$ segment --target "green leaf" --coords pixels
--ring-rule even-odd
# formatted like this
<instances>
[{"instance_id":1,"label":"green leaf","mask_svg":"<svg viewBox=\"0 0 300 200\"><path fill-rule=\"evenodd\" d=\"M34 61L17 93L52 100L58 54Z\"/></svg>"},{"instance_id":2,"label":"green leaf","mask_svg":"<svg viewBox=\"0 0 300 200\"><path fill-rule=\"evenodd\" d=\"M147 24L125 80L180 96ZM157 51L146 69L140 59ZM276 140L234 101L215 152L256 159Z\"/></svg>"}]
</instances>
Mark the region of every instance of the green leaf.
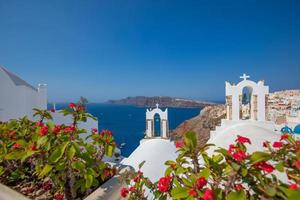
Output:
<instances>
[{"instance_id":1,"label":"green leaf","mask_svg":"<svg viewBox=\"0 0 300 200\"><path fill-rule=\"evenodd\" d=\"M171 194L173 199L177 199L184 198L188 197L188 193L187 188L180 187L176 187L172 189Z\"/></svg>"},{"instance_id":2,"label":"green leaf","mask_svg":"<svg viewBox=\"0 0 300 200\"><path fill-rule=\"evenodd\" d=\"M275 168L280 172L284 172L284 166L283 162L281 162L277 164Z\"/></svg>"},{"instance_id":3,"label":"green leaf","mask_svg":"<svg viewBox=\"0 0 300 200\"><path fill-rule=\"evenodd\" d=\"M251 156L251 161L252 159L253 163L256 163L262 161L266 161L270 159L271 157L268 153L262 152L256 151L258 152L254 152Z\"/></svg>"},{"instance_id":4,"label":"green leaf","mask_svg":"<svg viewBox=\"0 0 300 200\"><path fill-rule=\"evenodd\" d=\"M112 157L114 150L114 146L110 145L108 145L106 149L106 155L110 157Z\"/></svg>"},{"instance_id":5,"label":"green leaf","mask_svg":"<svg viewBox=\"0 0 300 200\"><path fill-rule=\"evenodd\" d=\"M188 147L192 149L196 148L197 142L197 140L195 132L191 131L189 132L188 132L184 135L184 139L185 143Z\"/></svg>"},{"instance_id":6,"label":"green leaf","mask_svg":"<svg viewBox=\"0 0 300 200\"><path fill-rule=\"evenodd\" d=\"M172 172L174 170L170 167L168 167L165 171L165 176L169 176Z\"/></svg>"},{"instance_id":7,"label":"green leaf","mask_svg":"<svg viewBox=\"0 0 300 200\"><path fill-rule=\"evenodd\" d=\"M246 200L246 195L245 191L241 190L240 191L234 192L235 191L230 192L227 198L227 200Z\"/></svg>"},{"instance_id":8,"label":"green leaf","mask_svg":"<svg viewBox=\"0 0 300 200\"><path fill-rule=\"evenodd\" d=\"M18 160L23 158L24 155L25 157L26 152L16 151L14 151L10 153L5 156L5 159L8 160Z\"/></svg>"},{"instance_id":9,"label":"green leaf","mask_svg":"<svg viewBox=\"0 0 300 200\"><path fill-rule=\"evenodd\" d=\"M83 171L85 168L85 164L84 163L80 161L75 161L77 162L72 162L72 164L71 164L73 169L80 170L78 171Z\"/></svg>"},{"instance_id":10,"label":"green leaf","mask_svg":"<svg viewBox=\"0 0 300 200\"><path fill-rule=\"evenodd\" d=\"M5 172L5 168L2 166L0 166L0 176Z\"/></svg>"},{"instance_id":11,"label":"green leaf","mask_svg":"<svg viewBox=\"0 0 300 200\"><path fill-rule=\"evenodd\" d=\"M89 174L85 174L84 176L86 181L85 186L87 189L91 187L93 182L93 176Z\"/></svg>"},{"instance_id":12,"label":"green leaf","mask_svg":"<svg viewBox=\"0 0 300 200\"><path fill-rule=\"evenodd\" d=\"M40 137L37 142L37 146L38 148L42 146L48 141L48 137L46 136L42 136L44 137Z\"/></svg>"},{"instance_id":13,"label":"green leaf","mask_svg":"<svg viewBox=\"0 0 300 200\"><path fill-rule=\"evenodd\" d=\"M76 150L74 146L72 145L71 145L68 151L68 159L71 160L72 160L76 152Z\"/></svg>"},{"instance_id":14,"label":"green leaf","mask_svg":"<svg viewBox=\"0 0 300 200\"><path fill-rule=\"evenodd\" d=\"M52 170L53 166L52 166L48 164L47 163L41 172L40 171L39 177L41 178L45 176L47 174Z\"/></svg>"},{"instance_id":15,"label":"green leaf","mask_svg":"<svg viewBox=\"0 0 300 200\"><path fill-rule=\"evenodd\" d=\"M207 168L205 168L199 173L200 177L205 177L207 180L210 175L210 170Z\"/></svg>"},{"instance_id":16,"label":"green leaf","mask_svg":"<svg viewBox=\"0 0 300 200\"><path fill-rule=\"evenodd\" d=\"M63 155L67 146L69 143L70 142L65 142L52 152L51 156L50 154L49 160L51 163L55 163L61 158L62 158Z\"/></svg>"}]
</instances>

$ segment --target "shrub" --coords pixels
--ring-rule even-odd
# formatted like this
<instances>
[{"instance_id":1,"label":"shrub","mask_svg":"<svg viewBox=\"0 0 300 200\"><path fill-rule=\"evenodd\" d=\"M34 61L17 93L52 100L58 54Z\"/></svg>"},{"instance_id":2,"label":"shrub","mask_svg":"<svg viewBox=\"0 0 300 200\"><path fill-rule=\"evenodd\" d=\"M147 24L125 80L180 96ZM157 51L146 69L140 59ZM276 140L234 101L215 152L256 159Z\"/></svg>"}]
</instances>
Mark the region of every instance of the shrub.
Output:
<instances>
[{"instance_id":1,"label":"shrub","mask_svg":"<svg viewBox=\"0 0 300 200\"><path fill-rule=\"evenodd\" d=\"M70 103L69 108L62 110L64 116L71 115L73 120L72 125L66 125L62 124L58 125L53 123L50 111L35 109L35 116L40 118L38 122L31 121L25 117L21 119L5 122L0 124L0 181L8 185L14 186L21 182L28 183L32 183L38 188L31 188L29 192L41 188L46 191L49 190L56 200L64 197L69 200L84 196L90 191L89 189L96 187L108 178L114 174L115 170L110 166L102 161L103 155L112 156L116 145L110 131L104 131L99 134L97 130L93 129L92 133L88 137L91 141L90 143L86 142L86 138L82 138L82 134L88 131L79 128L78 122L86 122L88 118L95 118L84 111L86 110L80 105Z\"/></svg>"},{"instance_id":2,"label":"shrub","mask_svg":"<svg viewBox=\"0 0 300 200\"><path fill-rule=\"evenodd\" d=\"M259 151L251 153L247 153L247 145L251 145L251 140L245 137L238 136L234 144L230 145L228 149L220 148L216 150L214 155L208 155L207 150L212 145L208 144L200 149L197 146L195 133L189 132L184 135L184 139L176 144L179 155L175 161L170 160L165 162L167 167L164 177L160 178L158 182L153 183L147 178L140 171L127 174L123 177L126 181L128 188L123 188L121 194L123 197L127 196L131 199L146 199L145 189L147 188L152 194L154 199L200 199L204 200L221 199L235 200L250 199L299 199L300 193L299 187L300 181L300 141L295 139L292 135L282 134L280 140L271 144L267 142L262 143L266 151ZM288 183L282 182L277 176L280 172L287 177Z\"/></svg>"}]
</instances>

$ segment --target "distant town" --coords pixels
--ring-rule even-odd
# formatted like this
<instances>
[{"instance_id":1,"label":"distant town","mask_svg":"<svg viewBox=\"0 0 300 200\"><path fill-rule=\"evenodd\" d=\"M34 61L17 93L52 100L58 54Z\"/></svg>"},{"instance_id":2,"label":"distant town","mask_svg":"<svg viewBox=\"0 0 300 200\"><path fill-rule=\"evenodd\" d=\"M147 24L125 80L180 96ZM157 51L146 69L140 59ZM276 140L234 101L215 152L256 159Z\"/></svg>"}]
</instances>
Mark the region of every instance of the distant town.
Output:
<instances>
[{"instance_id":1,"label":"distant town","mask_svg":"<svg viewBox=\"0 0 300 200\"><path fill-rule=\"evenodd\" d=\"M300 90L283 90L285 91L280 91L272 93L269 94L268 103L268 119L275 122L277 124L293 124L295 125L299 123L300 115Z\"/></svg>"}]
</instances>

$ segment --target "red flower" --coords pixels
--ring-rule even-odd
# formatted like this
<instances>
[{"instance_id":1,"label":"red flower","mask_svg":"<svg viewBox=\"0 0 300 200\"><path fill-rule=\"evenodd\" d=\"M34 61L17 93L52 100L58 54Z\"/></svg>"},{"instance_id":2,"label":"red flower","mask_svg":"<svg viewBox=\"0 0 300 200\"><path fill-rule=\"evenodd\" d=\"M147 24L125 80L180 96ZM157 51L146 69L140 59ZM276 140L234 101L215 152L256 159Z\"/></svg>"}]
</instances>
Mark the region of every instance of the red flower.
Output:
<instances>
[{"instance_id":1,"label":"red flower","mask_svg":"<svg viewBox=\"0 0 300 200\"><path fill-rule=\"evenodd\" d=\"M135 191L135 187L133 186L132 185L129 189L130 192L134 192Z\"/></svg>"},{"instance_id":2,"label":"red flower","mask_svg":"<svg viewBox=\"0 0 300 200\"><path fill-rule=\"evenodd\" d=\"M235 187L236 190L239 191L244 188L241 184L236 184Z\"/></svg>"},{"instance_id":3,"label":"red flower","mask_svg":"<svg viewBox=\"0 0 300 200\"><path fill-rule=\"evenodd\" d=\"M67 133L73 133L71 132L75 131L75 127L73 126L68 126L64 128L64 132Z\"/></svg>"},{"instance_id":4,"label":"red flower","mask_svg":"<svg viewBox=\"0 0 300 200\"><path fill-rule=\"evenodd\" d=\"M53 108L49 110L52 112L55 112L55 109Z\"/></svg>"},{"instance_id":5,"label":"red flower","mask_svg":"<svg viewBox=\"0 0 300 200\"><path fill-rule=\"evenodd\" d=\"M94 133L94 134L98 132L98 129L96 128L92 128L92 133Z\"/></svg>"},{"instance_id":6,"label":"red flower","mask_svg":"<svg viewBox=\"0 0 300 200\"><path fill-rule=\"evenodd\" d=\"M54 197L54 200L63 200L64 196L61 192L60 194L56 194Z\"/></svg>"},{"instance_id":7,"label":"red flower","mask_svg":"<svg viewBox=\"0 0 300 200\"><path fill-rule=\"evenodd\" d=\"M299 160L295 162L294 164L299 170L300 168L300 160Z\"/></svg>"},{"instance_id":8,"label":"red flower","mask_svg":"<svg viewBox=\"0 0 300 200\"><path fill-rule=\"evenodd\" d=\"M293 190L297 190L298 188L297 184L295 183L289 185L289 189Z\"/></svg>"},{"instance_id":9,"label":"red flower","mask_svg":"<svg viewBox=\"0 0 300 200\"><path fill-rule=\"evenodd\" d=\"M129 192L128 189L123 187L123 189L122 187L120 194L121 192L121 197L126 198Z\"/></svg>"},{"instance_id":10,"label":"red flower","mask_svg":"<svg viewBox=\"0 0 300 200\"><path fill-rule=\"evenodd\" d=\"M207 183L207 179L206 181L205 177L201 177L197 179L196 182L196 186L198 190L199 188L199 190L203 188L203 185L204 187Z\"/></svg>"},{"instance_id":11,"label":"red flower","mask_svg":"<svg viewBox=\"0 0 300 200\"><path fill-rule=\"evenodd\" d=\"M268 173L272 173L274 169L274 167L266 162L264 161L262 161L255 164L258 168L259 168Z\"/></svg>"},{"instance_id":12,"label":"red flower","mask_svg":"<svg viewBox=\"0 0 300 200\"><path fill-rule=\"evenodd\" d=\"M42 188L45 190L50 190L52 188L52 184L50 180L47 181L42 184Z\"/></svg>"},{"instance_id":13,"label":"red flower","mask_svg":"<svg viewBox=\"0 0 300 200\"><path fill-rule=\"evenodd\" d=\"M249 138L241 136L238 136L236 140L235 141L239 143L247 143L251 144L251 142Z\"/></svg>"},{"instance_id":14,"label":"red flower","mask_svg":"<svg viewBox=\"0 0 300 200\"><path fill-rule=\"evenodd\" d=\"M15 143L12 147L13 149L17 149L21 147L22 145L18 143Z\"/></svg>"},{"instance_id":15,"label":"red flower","mask_svg":"<svg viewBox=\"0 0 300 200\"><path fill-rule=\"evenodd\" d=\"M138 182L140 178L143 174L141 171L138 171L138 173L133 179L134 182Z\"/></svg>"},{"instance_id":16,"label":"red flower","mask_svg":"<svg viewBox=\"0 0 300 200\"><path fill-rule=\"evenodd\" d=\"M45 136L48 132L48 126L46 125L44 126L42 126L40 130L40 134L41 136Z\"/></svg>"},{"instance_id":17,"label":"red flower","mask_svg":"<svg viewBox=\"0 0 300 200\"><path fill-rule=\"evenodd\" d=\"M37 122L36 125L36 127L43 127L44 126L43 122Z\"/></svg>"},{"instance_id":18,"label":"red flower","mask_svg":"<svg viewBox=\"0 0 300 200\"><path fill-rule=\"evenodd\" d=\"M72 102L70 104L69 102L69 107L73 109L76 107L76 104Z\"/></svg>"},{"instance_id":19,"label":"red flower","mask_svg":"<svg viewBox=\"0 0 300 200\"><path fill-rule=\"evenodd\" d=\"M188 192L189 196L194 197L196 197L197 193L192 187Z\"/></svg>"},{"instance_id":20,"label":"red flower","mask_svg":"<svg viewBox=\"0 0 300 200\"><path fill-rule=\"evenodd\" d=\"M246 157L247 159L247 156L244 151L243 151L239 149L237 151L232 154L232 157L237 161L241 161L245 159Z\"/></svg>"},{"instance_id":21,"label":"red flower","mask_svg":"<svg viewBox=\"0 0 300 200\"><path fill-rule=\"evenodd\" d=\"M277 141L273 143L273 147L276 148L280 148L284 145L283 144L282 142L277 142Z\"/></svg>"},{"instance_id":22,"label":"red flower","mask_svg":"<svg viewBox=\"0 0 300 200\"><path fill-rule=\"evenodd\" d=\"M29 150L34 151L38 150L37 149L37 146L34 144L32 144L29 148Z\"/></svg>"},{"instance_id":23,"label":"red flower","mask_svg":"<svg viewBox=\"0 0 300 200\"><path fill-rule=\"evenodd\" d=\"M57 133L58 135L61 130L61 125L56 125L53 129L53 133L57 135Z\"/></svg>"},{"instance_id":24,"label":"red flower","mask_svg":"<svg viewBox=\"0 0 300 200\"><path fill-rule=\"evenodd\" d=\"M77 105L77 110L80 111L84 111L84 107L79 105L78 107Z\"/></svg>"},{"instance_id":25,"label":"red flower","mask_svg":"<svg viewBox=\"0 0 300 200\"><path fill-rule=\"evenodd\" d=\"M230 144L229 147L228 151L231 155L233 153L236 147L232 144Z\"/></svg>"},{"instance_id":26,"label":"red flower","mask_svg":"<svg viewBox=\"0 0 300 200\"><path fill-rule=\"evenodd\" d=\"M162 193L167 192L168 189L171 181L171 177L169 176L165 176L167 177L163 177L159 179L158 183L158 187L159 191L164 192Z\"/></svg>"},{"instance_id":27,"label":"red flower","mask_svg":"<svg viewBox=\"0 0 300 200\"><path fill-rule=\"evenodd\" d=\"M203 195L203 200L213 200L213 191L210 189L206 189Z\"/></svg>"},{"instance_id":28,"label":"red flower","mask_svg":"<svg viewBox=\"0 0 300 200\"><path fill-rule=\"evenodd\" d=\"M289 138L288 134L285 134L281 135L280 141L284 140L288 140L288 136Z\"/></svg>"},{"instance_id":29,"label":"red flower","mask_svg":"<svg viewBox=\"0 0 300 200\"><path fill-rule=\"evenodd\" d=\"M181 140L178 141L177 140L175 144L176 148L181 148L183 146L184 142Z\"/></svg>"}]
</instances>

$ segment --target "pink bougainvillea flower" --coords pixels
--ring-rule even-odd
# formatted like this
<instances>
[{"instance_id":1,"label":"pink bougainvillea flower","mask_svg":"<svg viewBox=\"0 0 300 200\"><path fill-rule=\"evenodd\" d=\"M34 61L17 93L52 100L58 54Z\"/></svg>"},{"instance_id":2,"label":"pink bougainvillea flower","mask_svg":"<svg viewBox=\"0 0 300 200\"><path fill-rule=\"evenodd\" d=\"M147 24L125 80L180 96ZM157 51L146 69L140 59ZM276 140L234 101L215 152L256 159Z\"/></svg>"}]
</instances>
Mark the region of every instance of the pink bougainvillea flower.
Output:
<instances>
[{"instance_id":1,"label":"pink bougainvillea flower","mask_svg":"<svg viewBox=\"0 0 300 200\"><path fill-rule=\"evenodd\" d=\"M60 194L56 194L54 197L54 200L63 200L64 199L64 195L62 193L58 193Z\"/></svg>"},{"instance_id":2,"label":"pink bougainvillea flower","mask_svg":"<svg viewBox=\"0 0 300 200\"><path fill-rule=\"evenodd\" d=\"M40 134L41 136L45 136L48 132L48 127L49 126L45 125L43 126L42 126L40 130Z\"/></svg>"},{"instance_id":3,"label":"pink bougainvillea flower","mask_svg":"<svg viewBox=\"0 0 300 200\"><path fill-rule=\"evenodd\" d=\"M129 192L129 190L128 189L123 187L120 192L121 196L121 197L126 198Z\"/></svg>"},{"instance_id":4,"label":"pink bougainvillea flower","mask_svg":"<svg viewBox=\"0 0 300 200\"><path fill-rule=\"evenodd\" d=\"M288 134L284 134L282 135L281 136L280 141L284 140L288 140L289 135Z\"/></svg>"},{"instance_id":5,"label":"pink bougainvillea flower","mask_svg":"<svg viewBox=\"0 0 300 200\"><path fill-rule=\"evenodd\" d=\"M181 140L178 141L177 140L175 144L176 148L181 148L183 146L184 142Z\"/></svg>"},{"instance_id":6,"label":"pink bougainvillea flower","mask_svg":"<svg viewBox=\"0 0 300 200\"><path fill-rule=\"evenodd\" d=\"M73 133L71 132L75 131L75 127L73 126L68 126L64 128L64 132L67 133Z\"/></svg>"},{"instance_id":7,"label":"pink bougainvillea flower","mask_svg":"<svg viewBox=\"0 0 300 200\"><path fill-rule=\"evenodd\" d=\"M55 127L53 129L53 133L57 135L57 133L58 135L61 130L61 125L55 125Z\"/></svg>"},{"instance_id":8,"label":"pink bougainvillea flower","mask_svg":"<svg viewBox=\"0 0 300 200\"><path fill-rule=\"evenodd\" d=\"M94 134L98 132L98 129L96 128L92 128L92 133L94 133Z\"/></svg>"},{"instance_id":9,"label":"pink bougainvillea flower","mask_svg":"<svg viewBox=\"0 0 300 200\"><path fill-rule=\"evenodd\" d=\"M234 146L236 145L230 144L229 147L228 152L229 154L233 153L236 147Z\"/></svg>"},{"instance_id":10,"label":"pink bougainvillea flower","mask_svg":"<svg viewBox=\"0 0 300 200\"><path fill-rule=\"evenodd\" d=\"M251 142L249 138L241 136L238 136L236 140L235 141L239 143L247 143L251 144Z\"/></svg>"},{"instance_id":11,"label":"pink bougainvillea flower","mask_svg":"<svg viewBox=\"0 0 300 200\"><path fill-rule=\"evenodd\" d=\"M235 187L236 190L239 191L242 189L243 189L245 188L241 185L243 184L236 184Z\"/></svg>"},{"instance_id":12,"label":"pink bougainvillea flower","mask_svg":"<svg viewBox=\"0 0 300 200\"><path fill-rule=\"evenodd\" d=\"M42 188L47 191L48 189L49 191L52 187L52 184L50 180L47 181L42 184Z\"/></svg>"},{"instance_id":13,"label":"pink bougainvillea flower","mask_svg":"<svg viewBox=\"0 0 300 200\"><path fill-rule=\"evenodd\" d=\"M245 152L240 149L239 148L236 152L232 153L232 157L237 161L241 161L247 158L247 156Z\"/></svg>"},{"instance_id":14,"label":"pink bougainvillea flower","mask_svg":"<svg viewBox=\"0 0 300 200\"><path fill-rule=\"evenodd\" d=\"M203 195L203 200L213 200L213 191L210 189L206 189Z\"/></svg>"},{"instance_id":15,"label":"pink bougainvillea flower","mask_svg":"<svg viewBox=\"0 0 300 200\"><path fill-rule=\"evenodd\" d=\"M163 177L159 179L158 183L158 187L159 191L163 192L163 193L168 191L169 185L170 187L171 177L169 176L165 176L167 177Z\"/></svg>"},{"instance_id":16,"label":"pink bougainvillea flower","mask_svg":"<svg viewBox=\"0 0 300 200\"><path fill-rule=\"evenodd\" d=\"M197 195L197 191L196 193L195 189L191 188L191 190L190 188L188 192L189 196L194 197L198 196Z\"/></svg>"},{"instance_id":17,"label":"pink bougainvillea flower","mask_svg":"<svg viewBox=\"0 0 300 200\"><path fill-rule=\"evenodd\" d=\"M205 177L201 177L196 180L196 186L198 190L199 188L199 190L203 188L207 183L207 179L206 181Z\"/></svg>"},{"instance_id":18,"label":"pink bougainvillea flower","mask_svg":"<svg viewBox=\"0 0 300 200\"><path fill-rule=\"evenodd\" d=\"M72 102L70 104L69 102L69 107L73 109L76 107L76 104Z\"/></svg>"},{"instance_id":19,"label":"pink bougainvillea flower","mask_svg":"<svg viewBox=\"0 0 300 200\"><path fill-rule=\"evenodd\" d=\"M133 186L132 185L129 189L130 192L134 192L135 191L135 187Z\"/></svg>"},{"instance_id":20,"label":"pink bougainvillea flower","mask_svg":"<svg viewBox=\"0 0 300 200\"><path fill-rule=\"evenodd\" d=\"M299 160L295 162L294 164L299 170L300 168L300 160Z\"/></svg>"},{"instance_id":21,"label":"pink bougainvillea flower","mask_svg":"<svg viewBox=\"0 0 300 200\"><path fill-rule=\"evenodd\" d=\"M274 169L274 167L270 164L264 161L260 161L262 162L259 162L255 164L257 167L261 169L267 173L272 173Z\"/></svg>"},{"instance_id":22,"label":"pink bougainvillea flower","mask_svg":"<svg viewBox=\"0 0 300 200\"><path fill-rule=\"evenodd\" d=\"M36 125L36 127L43 127L44 125L44 123L42 122L37 122Z\"/></svg>"},{"instance_id":23,"label":"pink bougainvillea flower","mask_svg":"<svg viewBox=\"0 0 300 200\"><path fill-rule=\"evenodd\" d=\"M80 111L84 111L84 107L79 105L78 107L77 105L77 110Z\"/></svg>"},{"instance_id":24,"label":"pink bougainvillea flower","mask_svg":"<svg viewBox=\"0 0 300 200\"><path fill-rule=\"evenodd\" d=\"M33 145L29 146L29 150L33 151L37 151L37 147L36 144L31 144Z\"/></svg>"},{"instance_id":25,"label":"pink bougainvillea flower","mask_svg":"<svg viewBox=\"0 0 300 200\"><path fill-rule=\"evenodd\" d=\"M18 143L15 143L12 147L13 149L17 149L21 147L22 145Z\"/></svg>"},{"instance_id":26,"label":"pink bougainvillea flower","mask_svg":"<svg viewBox=\"0 0 300 200\"><path fill-rule=\"evenodd\" d=\"M282 148L283 144L284 143L276 141L273 143L273 147L276 148Z\"/></svg>"},{"instance_id":27,"label":"pink bougainvillea flower","mask_svg":"<svg viewBox=\"0 0 300 200\"><path fill-rule=\"evenodd\" d=\"M297 184L295 183L293 183L289 185L289 189L293 190L297 190L298 188Z\"/></svg>"}]
</instances>

